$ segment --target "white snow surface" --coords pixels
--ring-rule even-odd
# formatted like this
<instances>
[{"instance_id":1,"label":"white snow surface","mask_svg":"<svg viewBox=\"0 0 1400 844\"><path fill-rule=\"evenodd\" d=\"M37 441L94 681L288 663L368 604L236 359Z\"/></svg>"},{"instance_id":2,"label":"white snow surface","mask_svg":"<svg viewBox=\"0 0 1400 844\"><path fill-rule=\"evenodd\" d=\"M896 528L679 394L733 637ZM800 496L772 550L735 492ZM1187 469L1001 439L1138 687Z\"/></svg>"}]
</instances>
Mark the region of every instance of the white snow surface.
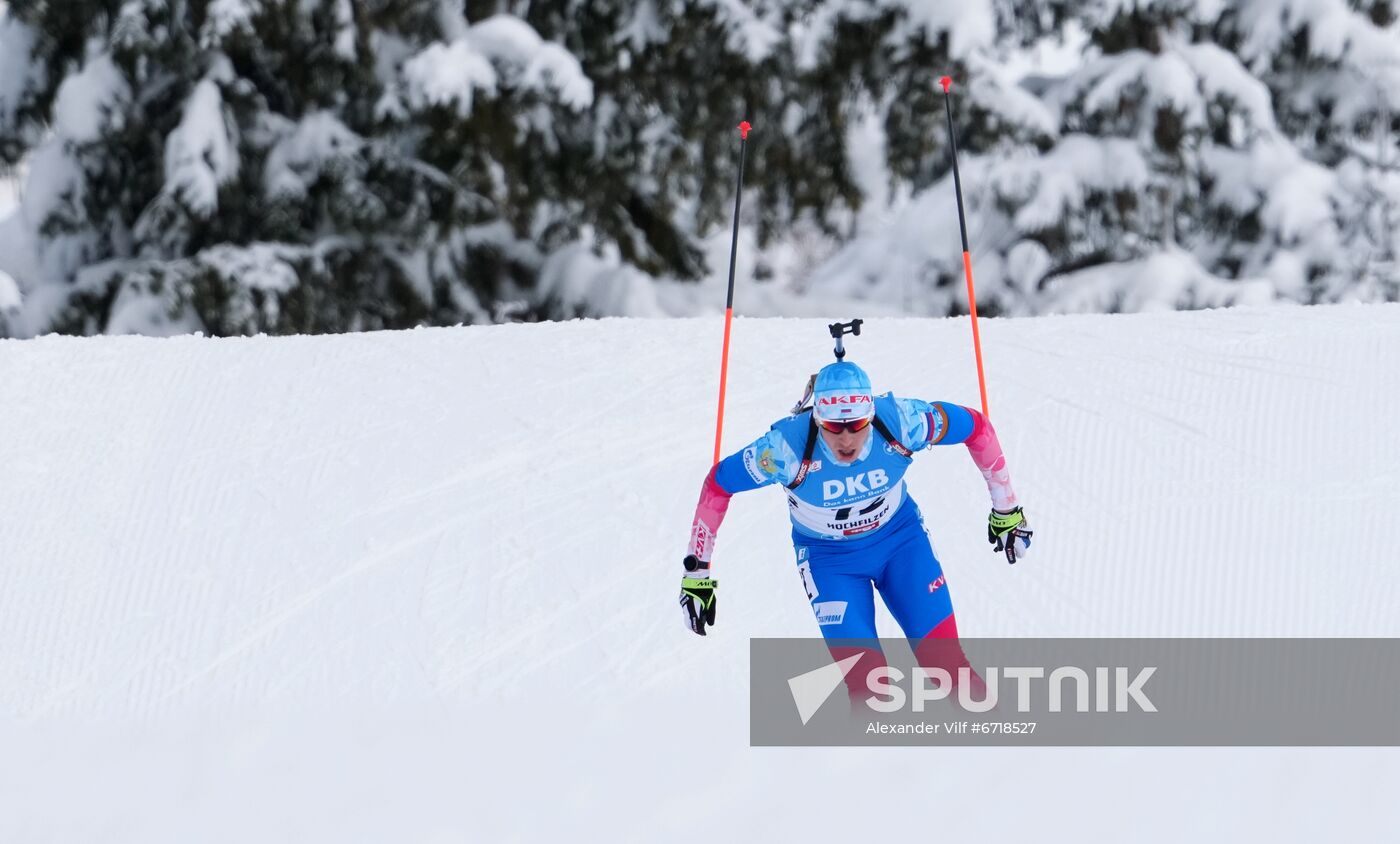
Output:
<instances>
[{"instance_id":1,"label":"white snow surface","mask_svg":"<svg viewBox=\"0 0 1400 844\"><path fill-rule=\"evenodd\" d=\"M336 165L342 164L354 157L363 144L363 140L329 111L317 111L306 115L294 124L288 122L275 128L284 135L269 152L264 175L265 187L269 195L300 198L304 196L322 172Z\"/></svg>"},{"instance_id":2,"label":"white snow surface","mask_svg":"<svg viewBox=\"0 0 1400 844\"><path fill-rule=\"evenodd\" d=\"M255 0L212 0L206 11L204 24L201 29L201 43L205 45L215 45L234 32L252 32L252 18L260 9L261 4Z\"/></svg>"},{"instance_id":3,"label":"white snow surface","mask_svg":"<svg viewBox=\"0 0 1400 844\"><path fill-rule=\"evenodd\" d=\"M932 41L940 31L949 33L951 55L960 58L965 57L976 48L988 46L996 41L995 5L987 0L972 0L955 4L939 0L881 0L881 6L905 9L908 26L923 27L925 38Z\"/></svg>"},{"instance_id":4,"label":"white snow surface","mask_svg":"<svg viewBox=\"0 0 1400 844\"><path fill-rule=\"evenodd\" d=\"M735 497L718 541L719 625L703 640L683 629L676 603L680 556L711 449L721 321L607 320L294 338L108 337L0 341L0 515L0 841L315 841L678 840L864 839L974 841L1382 840L1400 824L1396 749L753 749L747 743L748 638L817 635L792 559L783 495L768 489ZM1027 561L1007 567L985 545L986 487L962 447L920 454L908 477L946 570L965 636L1400 636L1393 513L1400 490L1400 439L1393 435L1400 367L1400 304L983 320L991 411L1037 538ZM784 413L831 345L820 320L740 319L734 323L724 446L733 451ZM967 320L877 319L847 345L883 391L976 404Z\"/></svg>"},{"instance_id":5,"label":"white snow surface","mask_svg":"<svg viewBox=\"0 0 1400 844\"><path fill-rule=\"evenodd\" d=\"M18 286L14 279L2 270L0 270L0 313L18 309L22 301Z\"/></svg>"},{"instance_id":6,"label":"white snow surface","mask_svg":"<svg viewBox=\"0 0 1400 844\"><path fill-rule=\"evenodd\" d=\"M37 71L29 64L30 54L36 36L31 28L9 17L6 3L0 3L0 122L10 121L26 88L33 82L31 76Z\"/></svg>"},{"instance_id":7,"label":"white snow surface","mask_svg":"<svg viewBox=\"0 0 1400 844\"><path fill-rule=\"evenodd\" d=\"M206 218L218 210L218 189L237 177L240 166L236 132L231 121L225 118L222 94L214 78L206 78L199 83L186 101L182 120L177 128L167 136L165 154L165 190L174 194L199 216Z\"/></svg>"},{"instance_id":8,"label":"white snow surface","mask_svg":"<svg viewBox=\"0 0 1400 844\"><path fill-rule=\"evenodd\" d=\"M494 97L500 81L530 90L553 91L564 104L576 110L587 107L592 102L593 86L576 58L559 44L545 40L527 23L511 15L499 14L479 22L449 44L435 43L406 62L403 71L407 100L414 108L452 105L463 118L471 114L476 90Z\"/></svg>"},{"instance_id":9,"label":"white snow surface","mask_svg":"<svg viewBox=\"0 0 1400 844\"><path fill-rule=\"evenodd\" d=\"M80 72L67 78L59 87L53 109L55 134L67 141L77 144L97 142L108 130L119 128L125 116L122 102L130 98L131 92L129 85L110 55L103 53L89 60Z\"/></svg>"},{"instance_id":10,"label":"white snow surface","mask_svg":"<svg viewBox=\"0 0 1400 844\"><path fill-rule=\"evenodd\" d=\"M0 222L7 218L19 204L18 196L20 179L10 177L6 175L0 175Z\"/></svg>"}]
</instances>

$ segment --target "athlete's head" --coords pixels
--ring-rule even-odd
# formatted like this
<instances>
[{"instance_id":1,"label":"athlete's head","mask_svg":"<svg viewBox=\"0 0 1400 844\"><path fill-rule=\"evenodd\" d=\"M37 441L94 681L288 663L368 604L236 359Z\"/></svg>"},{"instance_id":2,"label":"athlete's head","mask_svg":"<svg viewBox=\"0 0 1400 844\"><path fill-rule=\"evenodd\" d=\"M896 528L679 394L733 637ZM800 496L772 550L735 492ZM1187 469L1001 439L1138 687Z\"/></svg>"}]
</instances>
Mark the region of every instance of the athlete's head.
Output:
<instances>
[{"instance_id":1,"label":"athlete's head","mask_svg":"<svg viewBox=\"0 0 1400 844\"><path fill-rule=\"evenodd\" d=\"M843 361L830 364L820 370L813 386L814 403L813 417L821 431L821 436L840 462L850 462L858 456L870 434L870 424L874 417L874 404L869 377L862 369L853 363Z\"/></svg>"}]
</instances>

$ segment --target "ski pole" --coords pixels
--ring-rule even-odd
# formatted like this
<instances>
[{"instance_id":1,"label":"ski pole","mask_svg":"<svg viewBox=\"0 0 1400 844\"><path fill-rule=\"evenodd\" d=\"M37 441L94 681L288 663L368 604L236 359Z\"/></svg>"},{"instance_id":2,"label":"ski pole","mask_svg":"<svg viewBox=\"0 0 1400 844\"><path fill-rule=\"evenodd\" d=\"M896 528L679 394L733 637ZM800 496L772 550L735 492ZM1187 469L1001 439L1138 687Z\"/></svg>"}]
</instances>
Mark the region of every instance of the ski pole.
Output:
<instances>
[{"instance_id":1,"label":"ski pole","mask_svg":"<svg viewBox=\"0 0 1400 844\"><path fill-rule=\"evenodd\" d=\"M731 332L739 219L744 176L747 139L751 126L746 120L737 125L741 136L740 158L734 210L733 226L729 266L728 283L723 340L713 464L720 462L723 418L727 376L727 366Z\"/></svg>"},{"instance_id":2,"label":"ski pole","mask_svg":"<svg viewBox=\"0 0 1400 844\"><path fill-rule=\"evenodd\" d=\"M951 76L944 76L939 80L945 95L945 103L960 230L963 260L968 296L974 349L979 385L982 414L990 419L980 340L979 327L971 260L958 164L954 126L951 108L950 92L952 81Z\"/></svg>"}]
</instances>

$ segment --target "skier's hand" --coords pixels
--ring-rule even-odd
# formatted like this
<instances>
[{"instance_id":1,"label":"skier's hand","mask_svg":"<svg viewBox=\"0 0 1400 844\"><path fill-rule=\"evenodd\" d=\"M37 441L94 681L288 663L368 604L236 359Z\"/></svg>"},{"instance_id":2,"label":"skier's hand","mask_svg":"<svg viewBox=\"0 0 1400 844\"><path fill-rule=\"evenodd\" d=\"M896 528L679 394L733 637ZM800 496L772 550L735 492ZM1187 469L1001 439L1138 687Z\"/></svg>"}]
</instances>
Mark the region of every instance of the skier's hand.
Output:
<instances>
[{"instance_id":1,"label":"skier's hand","mask_svg":"<svg viewBox=\"0 0 1400 844\"><path fill-rule=\"evenodd\" d=\"M684 564L687 574L683 577L679 603L683 613L687 627L698 635L706 635L705 625L715 625L717 597L717 581L709 577L709 567L707 563L701 563L693 554L685 557Z\"/></svg>"},{"instance_id":2,"label":"skier's hand","mask_svg":"<svg viewBox=\"0 0 1400 844\"><path fill-rule=\"evenodd\" d=\"M1019 506L1009 511L1002 511L993 509L989 515L988 532L988 541L995 546L995 551L1004 553L1009 564L1013 564L1024 555L1030 545L1033 532L1029 528L1021 507Z\"/></svg>"}]
</instances>

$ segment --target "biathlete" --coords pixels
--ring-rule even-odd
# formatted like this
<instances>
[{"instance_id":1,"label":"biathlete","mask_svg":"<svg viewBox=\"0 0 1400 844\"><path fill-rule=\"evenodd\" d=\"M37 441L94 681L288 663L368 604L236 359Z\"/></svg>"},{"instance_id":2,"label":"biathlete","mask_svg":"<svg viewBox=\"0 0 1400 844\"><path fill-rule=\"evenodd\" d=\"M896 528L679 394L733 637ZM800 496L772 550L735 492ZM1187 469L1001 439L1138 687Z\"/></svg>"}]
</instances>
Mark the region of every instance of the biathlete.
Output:
<instances>
[{"instance_id":1,"label":"biathlete","mask_svg":"<svg viewBox=\"0 0 1400 844\"><path fill-rule=\"evenodd\" d=\"M733 494L780 483L787 494L798 573L820 630L835 660L859 653L862 657L846 675L853 698L867 696L863 679L868 671L885 663L876 635L873 594L877 590L907 638L920 665L944 667L956 679L958 667L968 665L960 645L949 587L924 526L920 510L905 488L904 475L917 450L963 443L985 479L991 500L987 539L1013 565L1030 545L1032 533L1014 492L1001 445L990 422L976 410L951 403L872 394L870 377L859 366L843 360L842 333L860 333L858 322L831 326L838 360L819 370L792 415L775 423L767 433L714 466L703 483L684 564L680 603L688 628L702 636L716 622L717 582L709 572L716 536Z\"/></svg>"}]
</instances>

